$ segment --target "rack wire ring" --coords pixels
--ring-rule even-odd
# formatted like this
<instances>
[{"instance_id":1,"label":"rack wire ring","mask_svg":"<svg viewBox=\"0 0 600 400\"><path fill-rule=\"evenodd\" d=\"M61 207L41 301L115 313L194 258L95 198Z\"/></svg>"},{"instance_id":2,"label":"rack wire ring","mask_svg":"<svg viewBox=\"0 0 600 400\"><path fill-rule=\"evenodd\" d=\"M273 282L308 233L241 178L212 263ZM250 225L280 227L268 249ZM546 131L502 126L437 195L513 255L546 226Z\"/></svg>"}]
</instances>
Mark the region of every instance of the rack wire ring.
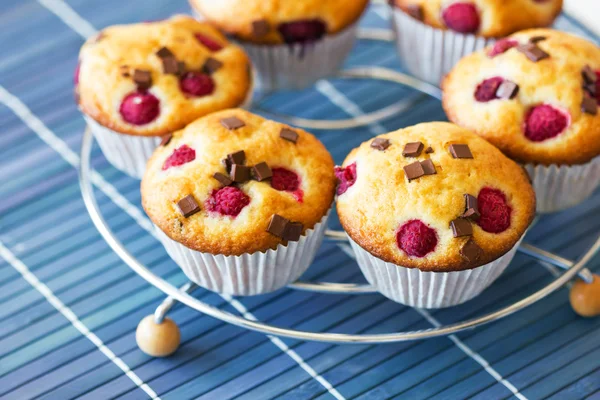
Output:
<instances>
[{"instance_id":1,"label":"rack wire ring","mask_svg":"<svg viewBox=\"0 0 600 400\"><path fill-rule=\"evenodd\" d=\"M84 132L82 142L79 175L79 182L84 202L94 224L104 239L117 255L137 273L151 284L172 298L198 311L215 318L237 326L266 334L303 340L345 344L351 343L358 344L371 344L418 340L452 334L483 325L507 316L532 304L545 297L561 287L573 278L582 270L592 257L600 251L600 236L580 260L556 279L540 290L513 304L485 315L460 322L424 330L378 334L348 334L321 332L313 332L287 329L244 318L219 309L203 302L182 291L154 273L135 258L116 237L103 218L95 198L91 182L91 172L90 161L93 137L89 129Z\"/></svg>"}]
</instances>

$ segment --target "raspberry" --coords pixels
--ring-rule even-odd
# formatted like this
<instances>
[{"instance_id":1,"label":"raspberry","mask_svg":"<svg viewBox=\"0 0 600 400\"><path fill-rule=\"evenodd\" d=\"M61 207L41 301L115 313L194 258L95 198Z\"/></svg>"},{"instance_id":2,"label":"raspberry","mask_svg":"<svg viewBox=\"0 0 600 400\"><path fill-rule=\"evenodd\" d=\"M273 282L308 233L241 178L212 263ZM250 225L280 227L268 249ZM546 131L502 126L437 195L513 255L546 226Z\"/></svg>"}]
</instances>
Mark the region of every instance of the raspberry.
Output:
<instances>
[{"instance_id":1,"label":"raspberry","mask_svg":"<svg viewBox=\"0 0 600 400\"><path fill-rule=\"evenodd\" d=\"M400 227L396 236L397 246L410 256L419 257L423 257L427 254L435 249L438 241L435 230L429 227L419 220L410 220Z\"/></svg>"},{"instance_id":2,"label":"raspberry","mask_svg":"<svg viewBox=\"0 0 600 400\"><path fill-rule=\"evenodd\" d=\"M168 157L163 165L162 170L167 170L167 169L185 164L194 160L196 155L195 150L191 148L184 144L178 148Z\"/></svg>"},{"instance_id":3,"label":"raspberry","mask_svg":"<svg viewBox=\"0 0 600 400\"><path fill-rule=\"evenodd\" d=\"M478 11L474 4L465 2L460 2L458 3L454 3L450 5L443 10L442 17L447 27L452 30L462 33L476 33L480 24L480 19Z\"/></svg>"},{"instance_id":4,"label":"raspberry","mask_svg":"<svg viewBox=\"0 0 600 400\"><path fill-rule=\"evenodd\" d=\"M555 137L565 130L569 123L568 115L561 111L549 105L543 104L531 109L526 116L525 129L525 136L532 141L539 142Z\"/></svg>"},{"instance_id":5,"label":"raspberry","mask_svg":"<svg viewBox=\"0 0 600 400\"><path fill-rule=\"evenodd\" d=\"M318 40L324 36L326 32L326 24L321 20L316 19L312 20L302 20L280 24L278 28L279 33L282 35L284 42L288 44L313 42Z\"/></svg>"},{"instance_id":6,"label":"raspberry","mask_svg":"<svg viewBox=\"0 0 600 400\"><path fill-rule=\"evenodd\" d=\"M75 85L78 85L79 81L80 64L79 62L76 66L74 73L74 77L73 80Z\"/></svg>"},{"instance_id":7,"label":"raspberry","mask_svg":"<svg viewBox=\"0 0 600 400\"><path fill-rule=\"evenodd\" d=\"M595 72L597 77L596 82L596 91L595 96L599 104L600 102L600 70Z\"/></svg>"},{"instance_id":8,"label":"raspberry","mask_svg":"<svg viewBox=\"0 0 600 400\"><path fill-rule=\"evenodd\" d=\"M234 217L238 215L244 207L250 203L250 197L248 196L237 187L228 186L217 190L214 190L207 201L207 208L209 211L218 213L222 215L232 216Z\"/></svg>"},{"instance_id":9,"label":"raspberry","mask_svg":"<svg viewBox=\"0 0 600 400\"><path fill-rule=\"evenodd\" d=\"M200 97L208 95L213 93L215 87L213 79L209 75L198 72L188 72L181 78L180 83L180 88L183 92L192 96Z\"/></svg>"},{"instance_id":10,"label":"raspberry","mask_svg":"<svg viewBox=\"0 0 600 400\"><path fill-rule=\"evenodd\" d=\"M511 222L510 219L512 210L510 206L508 206L505 195L500 190L487 187L483 187L478 194L478 206L480 214L480 217L477 223L484 231L492 233L500 233L509 228Z\"/></svg>"},{"instance_id":11,"label":"raspberry","mask_svg":"<svg viewBox=\"0 0 600 400\"><path fill-rule=\"evenodd\" d=\"M137 91L129 94L123 99L119 110L122 117L125 121L134 125L143 125L148 123L157 118L160 112L160 100L147 91Z\"/></svg>"},{"instance_id":12,"label":"raspberry","mask_svg":"<svg viewBox=\"0 0 600 400\"><path fill-rule=\"evenodd\" d=\"M302 202L303 196L303 191L299 189L300 185L300 179L298 175L294 172L283 168L273 168L272 171L271 186L275 189L280 191L284 191L291 192L298 202Z\"/></svg>"},{"instance_id":13,"label":"raspberry","mask_svg":"<svg viewBox=\"0 0 600 400\"><path fill-rule=\"evenodd\" d=\"M519 43L515 40L507 39L509 38L505 38L497 41L489 52L488 55L490 57L494 57L505 52L511 48L518 46Z\"/></svg>"},{"instance_id":14,"label":"raspberry","mask_svg":"<svg viewBox=\"0 0 600 400\"><path fill-rule=\"evenodd\" d=\"M504 80L502 77L494 77L485 80L477 86L476 90L474 94L475 99L479 102L488 102L497 98L496 93L497 89Z\"/></svg>"},{"instance_id":15,"label":"raspberry","mask_svg":"<svg viewBox=\"0 0 600 400\"><path fill-rule=\"evenodd\" d=\"M195 37L199 42L210 50L214 52L221 50L223 47L222 45L213 39L200 33L195 33L194 35Z\"/></svg>"},{"instance_id":16,"label":"raspberry","mask_svg":"<svg viewBox=\"0 0 600 400\"><path fill-rule=\"evenodd\" d=\"M356 167L356 163L352 163L345 168L341 167L335 167L335 176L339 179L339 184L337 188L337 194L340 195L346 192L350 187L354 185L357 176Z\"/></svg>"}]
</instances>

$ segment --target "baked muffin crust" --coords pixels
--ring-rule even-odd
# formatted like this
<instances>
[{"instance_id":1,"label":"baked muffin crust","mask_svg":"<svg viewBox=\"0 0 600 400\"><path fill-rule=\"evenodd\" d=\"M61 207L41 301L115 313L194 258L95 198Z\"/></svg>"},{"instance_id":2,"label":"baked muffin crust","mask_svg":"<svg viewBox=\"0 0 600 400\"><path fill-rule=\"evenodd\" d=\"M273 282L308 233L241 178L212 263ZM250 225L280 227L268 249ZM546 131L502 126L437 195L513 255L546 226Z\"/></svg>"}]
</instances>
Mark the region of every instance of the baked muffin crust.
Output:
<instances>
[{"instance_id":1,"label":"baked muffin crust","mask_svg":"<svg viewBox=\"0 0 600 400\"><path fill-rule=\"evenodd\" d=\"M83 112L104 126L118 132L131 135L160 136L180 129L190 122L208 113L241 105L248 97L251 89L250 62L242 49L229 43L224 36L213 27L186 16L176 16L163 21L107 27L97 37L88 39L81 49L77 89L80 107ZM185 71L202 72L207 60L213 58L223 65L209 75L214 83L214 89L210 95L192 96L183 92L180 86L180 77L172 73L165 73L161 58L156 54L165 46L175 57L177 61L185 63ZM120 111L121 104L128 95L139 91L134 78L135 69L150 72L151 85L146 91L160 101L158 116L148 123L138 125L125 121ZM221 49L215 51L210 49L196 38L197 33L208 39Z\"/></svg>"},{"instance_id":2,"label":"baked muffin crust","mask_svg":"<svg viewBox=\"0 0 600 400\"><path fill-rule=\"evenodd\" d=\"M271 249L282 243L282 239L266 231L274 213L291 221L303 223L303 231L313 228L328 211L333 200L335 185L332 158L323 145L312 135L302 130L268 120L240 109L232 109L211 114L195 121L182 130L175 133L167 145L159 147L149 161L147 170L141 185L143 207L153 222L172 239L194 250L213 254L236 255ZM248 197L246 205L236 205L237 216L223 215L211 210L211 195L225 186L212 176L217 172L229 177L223 161L228 155L244 149L246 166L253 166L265 161L271 169L283 168L298 175L301 193L274 189L269 179L262 181L252 180L228 186L230 191L237 191L236 186ZM201 209L187 217L183 216L177 205L180 200L189 195L193 197ZM178 163L173 163L172 154L183 146L195 150L194 160L180 158ZM282 128L287 128L299 135L296 143L281 137ZM244 126L229 129L224 125L235 126L235 119L243 122Z\"/></svg>"},{"instance_id":3,"label":"baked muffin crust","mask_svg":"<svg viewBox=\"0 0 600 400\"><path fill-rule=\"evenodd\" d=\"M335 34L358 20L368 4L368 0L326 0L309 0L297 1L275 0L190 0L191 6L206 18L228 33L250 42L269 44L279 44L284 43L283 37L278 33L277 28L280 24L289 22L313 20L322 20L326 25L326 34ZM253 32L253 23L257 21L267 21L269 30L258 38Z\"/></svg>"},{"instance_id":4,"label":"baked muffin crust","mask_svg":"<svg viewBox=\"0 0 600 400\"><path fill-rule=\"evenodd\" d=\"M340 221L351 239L374 256L403 267L440 272L456 271L474 268L488 263L500 257L513 248L529 226L535 214L535 195L524 170L486 141L467 130L449 123L435 122L421 124L382 135L376 138L389 140L389 146L384 151L373 147L371 139L351 152L343 163L344 168L356 163L356 181L337 197L337 208ZM501 233L493 233L485 230L477 223L471 220L472 235L455 237L450 225L465 212L465 193L477 197L482 190L492 189L503 193L511 210L508 228L503 225ZM410 255L398 245L397 236L404 225L416 220L435 231L436 241L435 248L417 256ZM404 167L415 162L427 162L428 159L433 163L436 173L419 177L409 182ZM458 144L466 144L474 158L454 158L448 147ZM468 260L461 253L471 240L482 250L482 255L475 260ZM418 156L404 157L405 145L421 141L423 149Z\"/></svg>"},{"instance_id":5,"label":"baked muffin crust","mask_svg":"<svg viewBox=\"0 0 600 400\"><path fill-rule=\"evenodd\" d=\"M414 14L413 10L418 9L423 22L438 29L449 29L443 17L445 9L454 3L465 3L474 5L478 11L480 24L475 34L486 37L502 37L523 29L550 26L562 9L562 0L460 0L454 1L450 0L393 0L395 5L410 14Z\"/></svg>"},{"instance_id":6,"label":"baked muffin crust","mask_svg":"<svg viewBox=\"0 0 600 400\"><path fill-rule=\"evenodd\" d=\"M584 164L600 154L600 113L592 107L588 113L582 107L585 97L593 97L590 92L597 89L592 85L586 86L582 72L587 65L593 73L600 74L600 48L588 41L573 35L549 29L535 29L517 33L506 39L516 45L526 45L533 38L545 38L534 44L549 56L535 62L516 47L511 47L499 53L491 47L463 58L443 80L443 105L450 121L474 131L488 140L510 157L521 162L547 165L556 164L561 165ZM538 139L527 135L527 121L533 109L543 105L544 111L555 110L561 114L559 122L567 127L553 137ZM495 76L518 84L518 93L511 99L501 99L495 98L490 101L476 101L474 94L481 82ZM550 122L539 120L538 125Z\"/></svg>"}]
</instances>

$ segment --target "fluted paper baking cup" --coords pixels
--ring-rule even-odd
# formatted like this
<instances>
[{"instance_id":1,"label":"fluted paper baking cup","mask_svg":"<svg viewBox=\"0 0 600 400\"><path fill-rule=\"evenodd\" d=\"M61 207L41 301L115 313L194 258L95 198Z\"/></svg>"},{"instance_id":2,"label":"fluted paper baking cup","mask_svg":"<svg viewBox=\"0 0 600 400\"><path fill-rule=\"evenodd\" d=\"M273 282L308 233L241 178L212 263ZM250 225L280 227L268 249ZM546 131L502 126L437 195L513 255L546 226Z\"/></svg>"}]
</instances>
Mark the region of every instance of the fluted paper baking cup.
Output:
<instances>
[{"instance_id":1,"label":"fluted paper baking cup","mask_svg":"<svg viewBox=\"0 0 600 400\"><path fill-rule=\"evenodd\" d=\"M476 51L480 50L493 43L496 39L469 34L463 34L448 30L437 29L421 22L399 9L394 7L392 14L393 26L396 38L396 44L402 63L407 71L417 78L439 86L441 80L461 58Z\"/></svg>"},{"instance_id":2,"label":"fluted paper baking cup","mask_svg":"<svg viewBox=\"0 0 600 400\"><path fill-rule=\"evenodd\" d=\"M350 242L356 255L357 263L368 282L383 295L394 301L412 307L433 309L454 306L465 302L478 295L495 281L510 263L522 239L506 254L492 262L470 270L447 272L425 272L415 268L408 268L386 262L372 255L352 240Z\"/></svg>"},{"instance_id":3,"label":"fluted paper baking cup","mask_svg":"<svg viewBox=\"0 0 600 400\"><path fill-rule=\"evenodd\" d=\"M168 237L163 231L156 227L159 238L171 258L178 264L189 279L200 286L217 293L244 296L261 294L271 292L281 288L297 280L308 268L312 262L322 242L330 211L313 228L306 231L298 242L290 242L285 246L281 243L277 248L262 252L258 252L236 256L216 255L195 251Z\"/></svg>"},{"instance_id":4,"label":"fluted paper baking cup","mask_svg":"<svg viewBox=\"0 0 600 400\"><path fill-rule=\"evenodd\" d=\"M542 213L548 213L563 210L576 205L582 202L589 197L600 184L600 156L585 164L567 166L552 165L548 166L529 164L524 165L531 179L536 194L537 208L537 212Z\"/></svg>"},{"instance_id":5,"label":"fluted paper baking cup","mask_svg":"<svg viewBox=\"0 0 600 400\"><path fill-rule=\"evenodd\" d=\"M137 136L124 134L117 132L105 127L97 122L91 117L84 115L86 121L107 160L116 168L129 175L138 179L142 178L146 168L146 164L148 160L162 140L161 137L151 136Z\"/></svg>"}]
</instances>

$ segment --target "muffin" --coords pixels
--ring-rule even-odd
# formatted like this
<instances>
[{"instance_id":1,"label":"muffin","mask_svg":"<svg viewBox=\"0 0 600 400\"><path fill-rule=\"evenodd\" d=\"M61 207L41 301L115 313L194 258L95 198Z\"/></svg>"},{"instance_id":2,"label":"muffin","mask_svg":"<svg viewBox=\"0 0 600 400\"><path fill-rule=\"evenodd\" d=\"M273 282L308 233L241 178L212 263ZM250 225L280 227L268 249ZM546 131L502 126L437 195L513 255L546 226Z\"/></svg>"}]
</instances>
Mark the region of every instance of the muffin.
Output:
<instances>
[{"instance_id":1,"label":"muffin","mask_svg":"<svg viewBox=\"0 0 600 400\"><path fill-rule=\"evenodd\" d=\"M424 308L442 308L462 303L477 295L493 282L505 269L514 255L518 245L535 215L535 194L523 169L486 141L465 129L449 123L435 122L421 124L382 135L363 143L349 154L341 167L335 169L340 182L337 191L337 209L341 224L349 236L358 264L369 283L386 297L409 306Z\"/></svg>"},{"instance_id":2,"label":"muffin","mask_svg":"<svg viewBox=\"0 0 600 400\"><path fill-rule=\"evenodd\" d=\"M249 102L252 92L249 59L241 48L229 43L223 35L207 23L201 23L190 17L176 16L163 21L108 27L82 46L75 78L75 90L76 100L89 126L108 160L117 168L134 177L142 178L147 160L163 136L180 129L194 120L211 112L239 106Z\"/></svg>"},{"instance_id":3,"label":"muffin","mask_svg":"<svg viewBox=\"0 0 600 400\"><path fill-rule=\"evenodd\" d=\"M312 135L302 130L268 120L240 109L233 109L214 113L199 119L174 134L167 144L158 148L150 159L141 185L142 203L146 212L157 228L161 240L167 251L192 281L212 291L235 295L254 295L276 290L296 280L310 265L323 238L336 184L332 158L323 145Z\"/></svg>"},{"instance_id":4,"label":"muffin","mask_svg":"<svg viewBox=\"0 0 600 400\"><path fill-rule=\"evenodd\" d=\"M562 9L562 0L467 0L463 1L441 0L390 0L393 7L393 25L395 29L397 47L405 68L412 74L421 79L437 85L445 74L464 56L493 43L495 39L504 37L520 30L551 25Z\"/></svg>"},{"instance_id":5,"label":"muffin","mask_svg":"<svg viewBox=\"0 0 600 400\"><path fill-rule=\"evenodd\" d=\"M319 79L336 73L353 46L356 36L357 22L367 5L369 0L306 0L302 1L258 0L190 0L191 7L202 18L206 18L220 28L237 39L247 52L254 63L260 88L266 91L280 89L300 89L311 85Z\"/></svg>"},{"instance_id":6,"label":"muffin","mask_svg":"<svg viewBox=\"0 0 600 400\"><path fill-rule=\"evenodd\" d=\"M537 195L539 212L553 212L573 206L585 200L600 184L600 114L597 109L600 98L600 48L584 39L565 33L547 29L536 29L517 33L484 50L462 59L443 82L443 106L450 120L481 135L510 157L524 165L531 177Z\"/></svg>"}]
</instances>

